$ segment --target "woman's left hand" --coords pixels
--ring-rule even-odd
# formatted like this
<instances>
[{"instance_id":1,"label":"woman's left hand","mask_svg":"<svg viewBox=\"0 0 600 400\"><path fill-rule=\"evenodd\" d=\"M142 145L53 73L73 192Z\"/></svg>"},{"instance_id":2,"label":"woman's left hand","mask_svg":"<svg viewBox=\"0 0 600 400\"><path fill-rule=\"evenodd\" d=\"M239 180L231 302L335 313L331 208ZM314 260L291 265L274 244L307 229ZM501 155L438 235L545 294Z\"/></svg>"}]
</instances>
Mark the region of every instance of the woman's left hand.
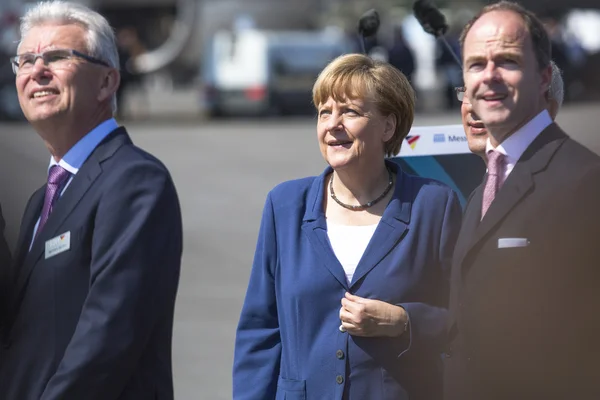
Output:
<instances>
[{"instance_id":1,"label":"woman's left hand","mask_svg":"<svg viewBox=\"0 0 600 400\"><path fill-rule=\"evenodd\" d=\"M405 325L408 320L408 314L404 308L378 300L368 299L346 293L344 298L341 301L342 306L340 310L341 329L346 331L350 334L355 336L372 337L379 337L384 336L393 337L400 336L405 331Z\"/></svg>"}]
</instances>

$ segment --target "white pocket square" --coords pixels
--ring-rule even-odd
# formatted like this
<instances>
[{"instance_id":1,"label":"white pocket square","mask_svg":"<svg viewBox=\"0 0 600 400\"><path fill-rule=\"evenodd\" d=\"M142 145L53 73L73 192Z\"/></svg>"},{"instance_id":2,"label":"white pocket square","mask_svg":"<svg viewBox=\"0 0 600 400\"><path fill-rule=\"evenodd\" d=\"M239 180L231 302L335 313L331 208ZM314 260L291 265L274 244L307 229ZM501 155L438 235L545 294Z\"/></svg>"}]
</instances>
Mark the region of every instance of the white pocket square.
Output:
<instances>
[{"instance_id":1,"label":"white pocket square","mask_svg":"<svg viewBox=\"0 0 600 400\"><path fill-rule=\"evenodd\" d=\"M530 243L528 239L526 238L501 238L499 239L498 240L498 248L508 248L523 247L527 247Z\"/></svg>"}]
</instances>

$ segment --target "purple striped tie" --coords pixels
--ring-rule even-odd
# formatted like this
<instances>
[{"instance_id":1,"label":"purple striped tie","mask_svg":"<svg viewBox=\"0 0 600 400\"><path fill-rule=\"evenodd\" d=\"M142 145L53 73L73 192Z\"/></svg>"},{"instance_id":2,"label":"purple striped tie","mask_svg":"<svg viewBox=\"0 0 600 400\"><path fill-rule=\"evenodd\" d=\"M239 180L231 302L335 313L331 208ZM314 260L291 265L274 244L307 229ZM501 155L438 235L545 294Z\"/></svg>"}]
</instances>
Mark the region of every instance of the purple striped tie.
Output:
<instances>
[{"instance_id":1,"label":"purple striped tie","mask_svg":"<svg viewBox=\"0 0 600 400\"><path fill-rule=\"evenodd\" d=\"M54 203L59 196L59 190L63 187L70 175L70 173L59 165L55 165L50 168L48 178L44 202L39 224L36 233L36 237L40 233L46 222L52 210Z\"/></svg>"},{"instance_id":2,"label":"purple striped tie","mask_svg":"<svg viewBox=\"0 0 600 400\"><path fill-rule=\"evenodd\" d=\"M493 150L487 153L488 163L488 174L484 190L483 197L481 218L482 220L494 199L497 192L502 185L504 178L505 156L501 153Z\"/></svg>"}]
</instances>

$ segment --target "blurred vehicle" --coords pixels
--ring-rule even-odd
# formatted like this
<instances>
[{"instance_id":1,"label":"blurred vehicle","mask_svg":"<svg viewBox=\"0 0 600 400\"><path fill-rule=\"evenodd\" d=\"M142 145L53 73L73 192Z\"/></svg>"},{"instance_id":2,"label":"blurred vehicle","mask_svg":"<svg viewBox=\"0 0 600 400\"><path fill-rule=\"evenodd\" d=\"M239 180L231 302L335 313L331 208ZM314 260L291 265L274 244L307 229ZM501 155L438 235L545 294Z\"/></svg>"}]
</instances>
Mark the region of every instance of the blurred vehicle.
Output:
<instances>
[{"instance_id":1,"label":"blurred vehicle","mask_svg":"<svg viewBox=\"0 0 600 400\"><path fill-rule=\"evenodd\" d=\"M216 32L233 27L240 18L252 19L254 25L266 30L305 30L313 27L310 22L318 9L319 0L308 0L301 2L290 0L72 0L84 2L104 15L117 31L124 27L132 28L136 30L147 51L132 61L132 70L141 75L160 74L162 79L169 80L171 86L188 89L190 81L200 78L198 74L207 45Z\"/></svg>"},{"instance_id":2,"label":"blurred vehicle","mask_svg":"<svg viewBox=\"0 0 600 400\"><path fill-rule=\"evenodd\" d=\"M312 112L311 95L313 85L318 74L333 58L353 50L353 42L339 30L308 31L268 31L249 28L238 31L220 31L215 34L207 47L201 70L202 79L201 94L204 108L210 116L231 115L285 115Z\"/></svg>"}]
</instances>

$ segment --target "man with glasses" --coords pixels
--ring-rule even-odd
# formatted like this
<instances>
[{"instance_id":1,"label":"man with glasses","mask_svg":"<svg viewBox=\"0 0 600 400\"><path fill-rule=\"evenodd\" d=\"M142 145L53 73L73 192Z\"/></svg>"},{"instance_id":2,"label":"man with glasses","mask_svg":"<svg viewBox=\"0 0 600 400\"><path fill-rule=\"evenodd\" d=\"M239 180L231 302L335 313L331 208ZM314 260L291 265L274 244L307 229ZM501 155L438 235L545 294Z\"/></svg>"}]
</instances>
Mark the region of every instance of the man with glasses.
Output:
<instances>
[{"instance_id":1,"label":"man with glasses","mask_svg":"<svg viewBox=\"0 0 600 400\"><path fill-rule=\"evenodd\" d=\"M113 116L117 107L115 96L119 83L118 58L113 31L103 17L82 5L53 1L38 4L23 16L18 54L11 58L20 105L26 118L45 143L51 155L47 183L32 195L26 207L16 248L14 272L8 281L8 314L1 333L0 362L0 396L3 400L64 399L108 400L173 399L171 356L172 325L182 249L182 223L177 194L169 173L162 163L133 144L125 129L118 126Z\"/></svg>"},{"instance_id":2,"label":"man with glasses","mask_svg":"<svg viewBox=\"0 0 600 400\"><path fill-rule=\"evenodd\" d=\"M455 88L456 95L461 104L461 117L469 148L471 152L481 157L486 162L485 152L487 140L487 130L484 124L474 112L471 104L465 94L465 86ZM547 108L552 119L554 120L563 102L564 96L564 84L562 76L562 72L555 62L551 60L552 72L552 78L550 86L546 94Z\"/></svg>"}]
</instances>

